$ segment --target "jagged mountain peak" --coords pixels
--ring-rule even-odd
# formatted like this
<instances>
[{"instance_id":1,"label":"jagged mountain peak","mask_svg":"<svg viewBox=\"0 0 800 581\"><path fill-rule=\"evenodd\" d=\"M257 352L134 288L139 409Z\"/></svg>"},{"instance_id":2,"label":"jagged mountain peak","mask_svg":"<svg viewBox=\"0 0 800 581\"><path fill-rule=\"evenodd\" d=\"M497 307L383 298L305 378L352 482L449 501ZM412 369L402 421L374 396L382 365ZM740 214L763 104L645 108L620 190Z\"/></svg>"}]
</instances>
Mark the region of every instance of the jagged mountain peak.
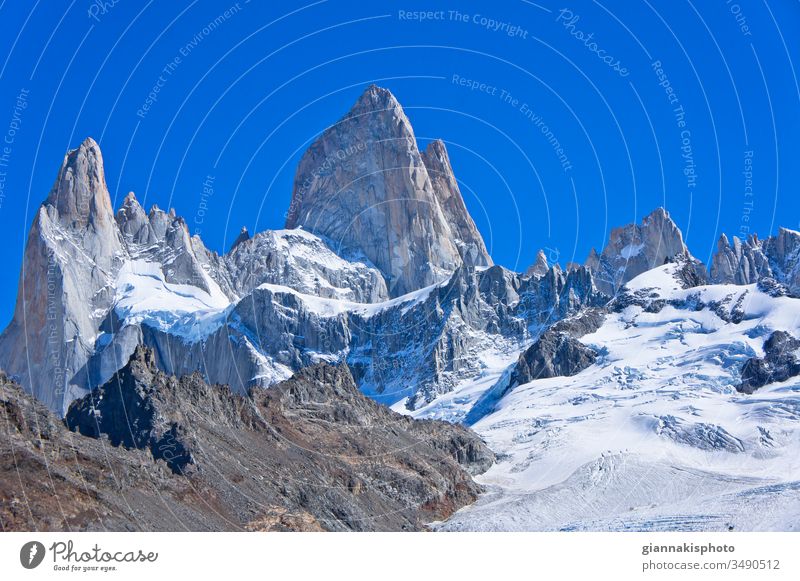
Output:
<instances>
[{"instance_id":1,"label":"jagged mountain peak","mask_svg":"<svg viewBox=\"0 0 800 581\"><path fill-rule=\"evenodd\" d=\"M780 227L777 236L769 240L773 246L774 244L775 251L781 254L781 256L777 257L780 261L787 255L797 252L800 248L800 232L790 229L784 227Z\"/></svg>"},{"instance_id":2,"label":"jagged mountain peak","mask_svg":"<svg viewBox=\"0 0 800 581\"><path fill-rule=\"evenodd\" d=\"M356 114L380 111L402 111L402 107L391 91L372 83L361 95L350 110L350 114Z\"/></svg>"},{"instance_id":3,"label":"jagged mountain peak","mask_svg":"<svg viewBox=\"0 0 800 581\"><path fill-rule=\"evenodd\" d=\"M455 242L464 263L470 266L491 266L493 263L482 238L473 220L466 207L452 167L445 143L440 138L430 142L421 155L436 196L455 237Z\"/></svg>"},{"instance_id":4,"label":"jagged mountain peak","mask_svg":"<svg viewBox=\"0 0 800 581\"><path fill-rule=\"evenodd\" d=\"M534 263L527 269L525 274L529 276L542 276L546 274L549 269L547 257L544 251L540 249L537 253Z\"/></svg>"},{"instance_id":5,"label":"jagged mountain peak","mask_svg":"<svg viewBox=\"0 0 800 581\"><path fill-rule=\"evenodd\" d=\"M141 207L135 194L133 191L130 191L125 197L122 205L123 207L137 205Z\"/></svg>"},{"instance_id":6,"label":"jagged mountain peak","mask_svg":"<svg viewBox=\"0 0 800 581\"><path fill-rule=\"evenodd\" d=\"M608 244L599 255L593 251L584 264L594 273L598 289L609 295L615 294L622 285L644 272L661 265L679 255L692 256L684 242L682 233L665 208L659 207L643 218L640 224L633 223L613 229L610 235Z\"/></svg>"},{"instance_id":7,"label":"jagged mountain peak","mask_svg":"<svg viewBox=\"0 0 800 581\"><path fill-rule=\"evenodd\" d=\"M87 137L78 148L68 152L65 156L54 184L44 204L54 207L57 210L60 222L65 226L78 228L91 224L97 229L107 228L113 220L113 210L105 179L103 159L100 147L91 137Z\"/></svg>"},{"instance_id":8,"label":"jagged mountain peak","mask_svg":"<svg viewBox=\"0 0 800 581\"><path fill-rule=\"evenodd\" d=\"M442 139L435 139L430 141L424 150L424 154L429 157L435 157L440 159L442 163L449 165L449 159L445 143Z\"/></svg>"},{"instance_id":9,"label":"jagged mountain peak","mask_svg":"<svg viewBox=\"0 0 800 581\"><path fill-rule=\"evenodd\" d=\"M235 248L240 244L247 241L251 238L250 234L246 226L243 226L240 232L237 237L232 244L229 251L231 251Z\"/></svg>"},{"instance_id":10,"label":"jagged mountain peak","mask_svg":"<svg viewBox=\"0 0 800 581\"><path fill-rule=\"evenodd\" d=\"M639 230L656 229L665 239L672 238L685 248L682 233L677 225L671 217L665 207L661 206L656 208L643 218ZM627 225L616 229L621 230L630 229L632 225Z\"/></svg>"},{"instance_id":11,"label":"jagged mountain peak","mask_svg":"<svg viewBox=\"0 0 800 581\"><path fill-rule=\"evenodd\" d=\"M113 283L124 256L124 246L115 219L105 179L102 154L98 144L88 137L80 146L65 155L53 187L37 213L27 239L14 317L0 338L0 361L5 369L30 388L36 397L54 410L60 410L66 402L82 392L72 381L73 373L84 365L92 350L92 343L99 327L99 314L107 311L113 299Z\"/></svg>"},{"instance_id":12,"label":"jagged mountain peak","mask_svg":"<svg viewBox=\"0 0 800 581\"><path fill-rule=\"evenodd\" d=\"M647 215L643 220L643 225L651 221L662 221L671 220L669 213L664 206L658 206Z\"/></svg>"},{"instance_id":13,"label":"jagged mountain peak","mask_svg":"<svg viewBox=\"0 0 800 581\"><path fill-rule=\"evenodd\" d=\"M324 132L308 149L298 165L286 228L301 228L329 239L340 254L361 254L380 269L387 281L392 296L399 296L443 280L461 264L484 267L491 264L485 245L463 202L443 142L429 145L426 155L420 152L410 124L398 102L388 90L371 85L359 98L348 114Z\"/></svg>"},{"instance_id":14,"label":"jagged mountain peak","mask_svg":"<svg viewBox=\"0 0 800 581\"><path fill-rule=\"evenodd\" d=\"M151 244L155 242L155 236L151 227L148 215L138 201L134 193L130 192L125 198L115 217L117 224L124 239L129 244Z\"/></svg>"},{"instance_id":15,"label":"jagged mountain peak","mask_svg":"<svg viewBox=\"0 0 800 581\"><path fill-rule=\"evenodd\" d=\"M360 147L371 146L371 142L390 144L395 139L401 147L406 144L410 147L417 148L416 140L413 128L402 106L395 96L387 89L372 84L362 93L343 117L326 131L334 129L338 126L344 127L355 126L361 127L369 135L368 140L361 142ZM359 149L359 143L350 143L348 147ZM343 146L342 150L347 154L348 148Z\"/></svg>"}]
</instances>

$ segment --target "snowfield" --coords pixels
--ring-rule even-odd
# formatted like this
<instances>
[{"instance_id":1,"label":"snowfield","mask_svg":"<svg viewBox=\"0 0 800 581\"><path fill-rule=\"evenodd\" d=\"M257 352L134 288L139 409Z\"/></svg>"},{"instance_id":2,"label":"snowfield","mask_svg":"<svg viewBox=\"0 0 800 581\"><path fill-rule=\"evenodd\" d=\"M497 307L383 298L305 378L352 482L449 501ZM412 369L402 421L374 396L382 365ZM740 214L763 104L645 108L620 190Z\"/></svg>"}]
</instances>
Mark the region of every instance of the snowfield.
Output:
<instances>
[{"instance_id":1,"label":"snowfield","mask_svg":"<svg viewBox=\"0 0 800 581\"><path fill-rule=\"evenodd\" d=\"M210 277L205 274L204 281L212 292L208 293L194 285L167 283L164 277L163 267L160 263L137 259L125 263L118 274L115 286L117 290L117 299L115 305L116 314L127 324L144 324L180 337L188 341L198 341L206 337L224 324L231 305L229 300Z\"/></svg>"},{"instance_id":2,"label":"snowfield","mask_svg":"<svg viewBox=\"0 0 800 581\"><path fill-rule=\"evenodd\" d=\"M513 389L472 426L498 455L499 461L479 479L489 490L476 504L461 510L446 522L432 524L440 530L800 530L800 378L761 388L752 395L739 394L735 389L744 360L763 355L762 342L778 328L800 337L800 300L786 297L770 297L755 286L719 285L682 289L673 275L676 265L666 265L639 276L627 285L627 291L650 301L666 301L660 309L632 305L609 315L600 330L580 340L601 354L596 363L575 376L539 379Z\"/></svg>"}]
</instances>

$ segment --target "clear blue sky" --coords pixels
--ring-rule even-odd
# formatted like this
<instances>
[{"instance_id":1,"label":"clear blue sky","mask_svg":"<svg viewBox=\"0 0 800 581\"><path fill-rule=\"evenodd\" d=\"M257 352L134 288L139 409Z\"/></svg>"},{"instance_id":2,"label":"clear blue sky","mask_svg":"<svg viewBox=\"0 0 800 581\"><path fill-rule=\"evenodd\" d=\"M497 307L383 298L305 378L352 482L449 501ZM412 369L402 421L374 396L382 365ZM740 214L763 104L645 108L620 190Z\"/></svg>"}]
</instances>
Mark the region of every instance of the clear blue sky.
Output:
<instances>
[{"instance_id":1,"label":"clear blue sky","mask_svg":"<svg viewBox=\"0 0 800 581\"><path fill-rule=\"evenodd\" d=\"M373 82L391 89L405 108L423 145L432 138L445 139L467 203L497 263L523 270L543 246L562 261L583 261L591 247L602 247L612 227L639 219L655 207L665 205L683 230L694 255L706 262L721 231L736 234L745 227L764 236L800 221L798 145L800 137L800 4L795 0L742 1L622 0L565 4L542 2L266 2L4 1L0 0L0 134L11 141L0 166L3 284L0 291L0 321L7 323L13 308L23 247L34 212L49 191L64 153L89 135L98 140L105 156L107 181L116 207L131 189L144 204L175 208L214 250L226 249L244 224L252 231L282 227L298 156L317 134L344 114L364 88ZM201 192L210 175L214 190L200 225ZM155 86L158 98L143 110ZM424 21L412 13L433 10Z\"/></svg>"}]
</instances>

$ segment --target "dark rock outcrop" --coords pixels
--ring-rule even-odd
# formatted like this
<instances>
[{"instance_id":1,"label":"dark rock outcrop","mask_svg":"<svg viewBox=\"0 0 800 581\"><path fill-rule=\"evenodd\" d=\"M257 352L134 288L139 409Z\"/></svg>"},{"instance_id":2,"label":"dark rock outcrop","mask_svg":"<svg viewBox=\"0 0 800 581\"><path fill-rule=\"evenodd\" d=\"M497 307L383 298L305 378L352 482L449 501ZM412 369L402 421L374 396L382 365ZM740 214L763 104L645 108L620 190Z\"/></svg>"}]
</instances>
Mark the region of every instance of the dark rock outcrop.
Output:
<instances>
[{"instance_id":1,"label":"dark rock outcrop","mask_svg":"<svg viewBox=\"0 0 800 581\"><path fill-rule=\"evenodd\" d=\"M534 380L554 377L575 375L592 365L598 359L598 353L578 340L582 336L592 333L599 329L606 317L606 309L596 307L588 307L557 322L546 329L533 344L521 354L516 363L503 374L496 384L482 394L465 416L464 423L470 426L496 409L498 402L516 387Z\"/></svg>"},{"instance_id":2,"label":"dark rock outcrop","mask_svg":"<svg viewBox=\"0 0 800 581\"><path fill-rule=\"evenodd\" d=\"M567 334L546 332L520 357L515 371L512 375L512 385L520 385L534 380L562 376L570 376L580 372L591 365L597 359L597 353L593 350Z\"/></svg>"},{"instance_id":3,"label":"dark rock outcrop","mask_svg":"<svg viewBox=\"0 0 800 581\"><path fill-rule=\"evenodd\" d=\"M520 357L510 377L509 390L534 380L562 376L572 376L587 368L595 362L598 355L594 350L580 342L579 338L595 331L601 326L605 316L601 309L588 309L575 316L562 320L548 328Z\"/></svg>"},{"instance_id":4,"label":"dark rock outcrop","mask_svg":"<svg viewBox=\"0 0 800 581\"><path fill-rule=\"evenodd\" d=\"M741 373L742 379L741 384L736 389L742 393L751 394L759 388L771 383L785 381L790 378L800 375L800 341L784 331L774 331L764 344L765 357L761 358L751 358L744 365Z\"/></svg>"}]
</instances>

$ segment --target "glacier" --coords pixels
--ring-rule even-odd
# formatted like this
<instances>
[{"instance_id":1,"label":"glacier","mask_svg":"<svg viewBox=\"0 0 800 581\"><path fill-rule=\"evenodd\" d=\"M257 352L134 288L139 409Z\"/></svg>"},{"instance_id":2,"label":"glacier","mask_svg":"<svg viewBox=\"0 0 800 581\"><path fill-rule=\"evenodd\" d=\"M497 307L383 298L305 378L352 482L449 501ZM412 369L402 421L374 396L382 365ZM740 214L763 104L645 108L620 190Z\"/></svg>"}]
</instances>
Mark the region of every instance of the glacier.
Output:
<instances>
[{"instance_id":1,"label":"glacier","mask_svg":"<svg viewBox=\"0 0 800 581\"><path fill-rule=\"evenodd\" d=\"M602 354L596 363L574 376L538 379L514 388L494 408L471 426L501 458L480 480L491 492L435 528L443 530L798 530L800 523L800 381L797 377L761 388L753 396L737 392L741 366L748 358L763 355L763 342L776 329L800 335L800 312L796 298L765 295L756 285L712 285L683 289L676 276L677 264L668 264L635 277L621 292L645 298L642 305L610 304L610 312L600 329L579 339ZM742 313L730 321L731 311L738 306Z\"/></svg>"}]
</instances>

